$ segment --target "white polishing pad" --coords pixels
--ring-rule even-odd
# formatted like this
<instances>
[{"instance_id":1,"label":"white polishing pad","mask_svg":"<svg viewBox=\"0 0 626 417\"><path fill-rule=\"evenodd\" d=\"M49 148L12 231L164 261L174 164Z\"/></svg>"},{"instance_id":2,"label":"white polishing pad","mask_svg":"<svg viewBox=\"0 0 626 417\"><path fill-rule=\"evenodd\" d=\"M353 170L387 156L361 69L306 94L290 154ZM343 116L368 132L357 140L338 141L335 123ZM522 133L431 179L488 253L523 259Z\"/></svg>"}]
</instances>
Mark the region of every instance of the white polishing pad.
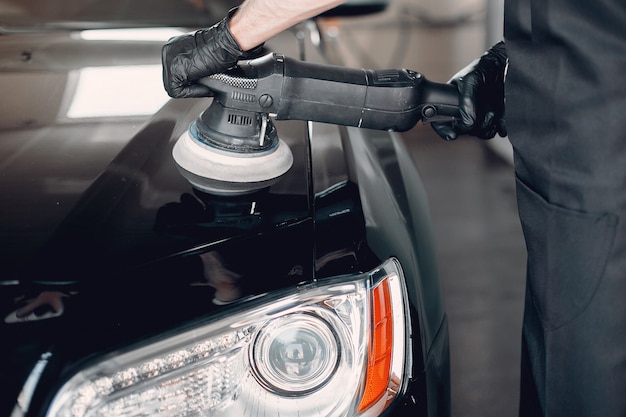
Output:
<instances>
[{"instance_id":1,"label":"white polishing pad","mask_svg":"<svg viewBox=\"0 0 626 417\"><path fill-rule=\"evenodd\" d=\"M172 152L174 160L181 170L182 174L195 186L204 191L222 194L237 194L254 191L266 187L277 180L291 168L293 161L293 157L288 145L280 140L276 146L269 150L255 153L238 153L215 149L195 139L187 130L175 144Z\"/></svg>"}]
</instances>

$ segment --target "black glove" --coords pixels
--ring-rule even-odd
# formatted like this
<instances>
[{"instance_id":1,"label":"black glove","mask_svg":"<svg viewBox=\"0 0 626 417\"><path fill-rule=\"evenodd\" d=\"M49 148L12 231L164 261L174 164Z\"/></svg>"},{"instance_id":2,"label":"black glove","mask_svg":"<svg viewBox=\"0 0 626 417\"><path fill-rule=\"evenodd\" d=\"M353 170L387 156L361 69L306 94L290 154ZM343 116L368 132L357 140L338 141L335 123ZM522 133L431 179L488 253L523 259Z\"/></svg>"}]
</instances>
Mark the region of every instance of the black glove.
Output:
<instances>
[{"instance_id":1,"label":"black glove","mask_svg":"<svg viewBox=\"0 0 626 417\"><path fill-rule=\"evenodd\" d=\"M201 78L217 73L223 72L232 67L239 61L259 56L262 51L262 45L247 52L243 52L228 28L228 21L237 9L232 9L227 17L210 28L199 30L192 34L185 34L170 39L162 48L163 81L165 89L172 98L199 97L212 96L211 90L206 86L196 83Z\"/></svg>"},{"instance_id":2,"label":"black glove","mask_svg":"<svg viewBox=\"0 0 626 417\"><path fill-rule=\"evenodd\" d=\"M467 134L484 139L492 139L496 133L503 137L507 135L504 111L504 84L507 62L507 57L504 42L499 42L490 49L481 57L465 68L452 78L449 83L457 86L459 94L459 103L461 119L456 121L443 123L431 123L432 127L439 136L447 140L455 140L458 135Z\"/></svg>"}]
</instances>

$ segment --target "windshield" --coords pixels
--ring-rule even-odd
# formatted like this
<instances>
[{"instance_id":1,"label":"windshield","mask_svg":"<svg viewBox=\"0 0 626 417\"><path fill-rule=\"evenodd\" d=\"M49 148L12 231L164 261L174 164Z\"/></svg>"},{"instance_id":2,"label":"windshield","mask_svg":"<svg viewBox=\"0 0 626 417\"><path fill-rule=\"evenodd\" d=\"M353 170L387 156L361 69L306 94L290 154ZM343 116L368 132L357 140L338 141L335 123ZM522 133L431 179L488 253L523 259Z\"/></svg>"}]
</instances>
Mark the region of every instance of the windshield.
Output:
<instances>
[{"instance_id":1,"label":"windshield","mask_svg":"<svg viewBox=\"0 0 626 417\"><path fill-rule=\"evenodd\" d=\"M229 9L239 4L239 0L0 0L0 27L9 30L39 29L43 30L63 28L84 29L146 26L150 27L163 26L177 26L192 27L213 24L226 15Z\"/></svg>"}]
</instances>

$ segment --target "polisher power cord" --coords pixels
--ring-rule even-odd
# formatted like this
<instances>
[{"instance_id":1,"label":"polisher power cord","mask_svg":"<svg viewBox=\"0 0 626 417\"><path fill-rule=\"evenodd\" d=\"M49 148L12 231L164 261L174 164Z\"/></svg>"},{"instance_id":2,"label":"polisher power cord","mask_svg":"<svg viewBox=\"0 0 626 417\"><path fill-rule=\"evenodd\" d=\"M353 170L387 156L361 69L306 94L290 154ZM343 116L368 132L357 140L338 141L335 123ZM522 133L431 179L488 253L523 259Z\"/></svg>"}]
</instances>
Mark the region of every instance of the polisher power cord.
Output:
<instances>
[{"instance_id":1,"label":"polisher power cord","mask_svg":"<svg viewBox=\"0 0 626 417\"><path fill-rule=\"evenodd\" d=\"M200 81L214 92L214 101L224 108L242 112L233 114L231 122L246 122L248 117L255 122L265 120L259 114L268 114L279 120L304 120L380 130L407 131L421 120L425 123L450 120L459 117L457 88L453 85L431 82L418 72L404 69L377 70L348 68L339 66L323 65L298 61L273 52L263 57L248 61L227 72L210 76ZM212 123L211 129L220 132L225 128Z\"/></svg>"}]
</instances>

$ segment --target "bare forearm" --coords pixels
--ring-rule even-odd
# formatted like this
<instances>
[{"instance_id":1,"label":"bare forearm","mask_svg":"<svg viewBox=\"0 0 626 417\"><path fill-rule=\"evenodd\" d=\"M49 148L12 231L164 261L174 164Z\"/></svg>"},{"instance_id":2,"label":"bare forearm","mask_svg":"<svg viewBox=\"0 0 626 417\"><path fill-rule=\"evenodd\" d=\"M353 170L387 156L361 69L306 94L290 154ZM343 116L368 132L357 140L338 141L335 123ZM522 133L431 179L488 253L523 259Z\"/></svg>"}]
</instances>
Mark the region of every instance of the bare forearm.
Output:
<instances>
[{"instance_id":1,"label":"bare forearm","mask_svg":"<svg viewBox=\"0 0 626 417\"><path fill-rule=\"evenodd\" d=\"M248 50L264 42L273 36L301 21L316 15L342 3L345 0L245 0L235 15L230 19L229 27L233 36L243 50Z\"/></svg>"}]
</instances>

